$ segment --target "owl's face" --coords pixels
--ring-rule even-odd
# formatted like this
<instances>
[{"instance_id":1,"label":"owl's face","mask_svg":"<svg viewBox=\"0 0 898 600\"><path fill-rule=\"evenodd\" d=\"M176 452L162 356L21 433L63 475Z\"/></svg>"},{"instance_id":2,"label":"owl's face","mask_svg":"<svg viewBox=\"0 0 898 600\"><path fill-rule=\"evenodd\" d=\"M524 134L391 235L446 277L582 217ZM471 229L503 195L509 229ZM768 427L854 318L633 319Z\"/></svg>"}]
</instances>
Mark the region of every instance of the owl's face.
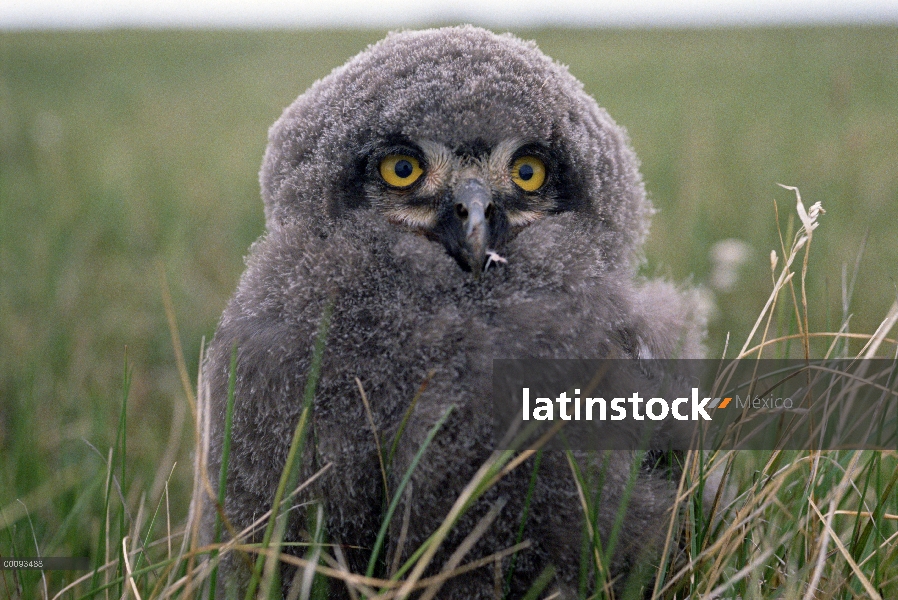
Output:
<instances>
[{"instance_id":1,"label":"owl's face","mask_svg":"<svg viewBox=\"0 0 898 600\"><path fill-rule=\"evenodd\" d=\"M289 107L271 130L261 180L269 230L300 224L323 237L345 225L344 216L362 209L406 233L422 235L443 247L462 269L478 275L490 261L502 261L505 248L510 270L514 261L510 242L522 231L566 212L588 236L587 242L610 268L631 267L645 236L651 208L625 135L565 68L541 53L534 45L470 26L391 34L315 84Z\"/></svg>"},{"instance_id":2,"label":"owl's face","mask_svg":"<svg viewBox=\"0 0 898 600\"><path fill-rule=\"evenodd\" d=\"M451 145L428 139L413 140L398 138L379 144L366 158L364 191L374 208L395 225L420 234L442 245L463 269L477 276L490 262L502 262L501 252L505 244L524 228L543 217L570 209L574 204L567 164L562 152L539 143L510 138L491 145L482 139Z\"/></svg>"}]
</instances>

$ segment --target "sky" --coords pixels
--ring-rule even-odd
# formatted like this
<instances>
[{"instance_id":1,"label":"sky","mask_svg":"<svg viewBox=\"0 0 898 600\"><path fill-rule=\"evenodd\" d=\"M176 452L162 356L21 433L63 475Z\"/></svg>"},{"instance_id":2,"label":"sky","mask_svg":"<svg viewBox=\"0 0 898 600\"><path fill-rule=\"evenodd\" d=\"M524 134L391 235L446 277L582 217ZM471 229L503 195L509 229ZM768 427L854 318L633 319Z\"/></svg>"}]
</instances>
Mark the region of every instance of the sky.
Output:
<instances>
[{"instance_id":1,"label":"sky","mask_svg":"<svg viewBox=\"0 0 898 600\"><path fill-rule=\"evenodd\" d=\"M695 0L503 0L294 0L0 0L0 29L138 27L353 27L357 26L388 27L417 26L436 23L471 22L488 26L518 27L548 25L619 26L688 26L742 24L844 23L889 23L898 25L898 0L732 0L720 2L700 2Z\"/></svg>"}]
</instances>

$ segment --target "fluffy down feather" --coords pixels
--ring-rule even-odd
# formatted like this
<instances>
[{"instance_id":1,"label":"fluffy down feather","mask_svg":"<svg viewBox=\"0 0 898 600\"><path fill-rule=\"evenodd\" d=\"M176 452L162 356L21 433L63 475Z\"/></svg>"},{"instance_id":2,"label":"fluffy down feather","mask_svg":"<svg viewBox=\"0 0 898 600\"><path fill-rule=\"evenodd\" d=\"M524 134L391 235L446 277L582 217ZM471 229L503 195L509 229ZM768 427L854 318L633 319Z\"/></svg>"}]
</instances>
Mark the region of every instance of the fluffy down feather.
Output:
<instances>
[{"instance_id":1,"label":"fluffy down feather","mask_svg":"<svg viewBox=\"0 0 898 600\"><path fill-rule=\"evenodd\" d=\"M391 34L315 84L289 107L271 130L261 178L268 232L253 245L237 291L223 315L203 369L211 410L209 473L218 473L231 347L239 347L235 410L225 512L239 531L270 507L299 414L318 326L327 305L332 302L333 314L314 404L314 440L303 458L303 478L330 462L334 466L298 501L323 503L329 540L341 544L353 571L363 571L383 517L384 493L374 441L354 379L362 381L382 440L390 440L422 382L433 373L401 440L391 471L392 492L431 427L451 403L458 407L416 468L405 500L412 516L403 555L407 557L439 526L460 491L491 453L492 424L488 409L492 358L539 357L700 356L703 324L687 293L661 281L642 281L635 274L651 211L627 137L564 67L544 56L534 44L470 26ZM564 176L570 180L569 209L545 216L516 234L500 252L507 262L476 277L460 268L437 242L388 222L364 191L365 165L372 148L395 137L436 140L451 148L476 140L488 148L510 138L540 142L565 158ZM556 585L568 597L576 591L584 519L564 455L545 453L524 536L534 544L519 556L509 597L520 597L547 564L557 566ZM673 488L663 475L644 471L637 483L611 567L621 586L639 558L652 557L672 506ZM434 564L436 569L497 499L505 503L498 519L465 560L485 556L514 544L531 469L526 465L500 482L458 525ZM598 527L604 537L610 532L634 457L621 452L613 456L604 485ZM440 598L493 598L493 571L487 567L448 582ZM243 586L247 572L240 558L225 562L222 577ZM387 556L395 553L401 517L391 525ZM299 541L307 525L296 517L286 536ZM203 514L205 536L210 536L213 511ZM335 581L330 595L344 598L346 587Z\"/></svg>"}]
</instances>

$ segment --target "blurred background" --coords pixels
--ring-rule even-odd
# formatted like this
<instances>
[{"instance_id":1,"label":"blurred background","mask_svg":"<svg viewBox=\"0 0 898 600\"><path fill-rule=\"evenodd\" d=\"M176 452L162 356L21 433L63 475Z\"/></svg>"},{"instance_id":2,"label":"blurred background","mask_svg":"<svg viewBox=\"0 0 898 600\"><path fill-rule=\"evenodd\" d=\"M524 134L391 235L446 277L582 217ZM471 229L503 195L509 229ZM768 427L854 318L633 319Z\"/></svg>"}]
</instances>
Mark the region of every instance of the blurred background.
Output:
<instances>
[{"instance_id":1,"label":"blurred background","mask_svg":"<svg viewBox=\"0 0 898 600\"><path fill-rule=\"evenodd\" d=\"M393 28L472 22L537 41L542 50L564 64L631 135L656 213L643 273L701 287L712 312L708 345L713 357L740 349L771 291L770 252L796 230L795 195L776 184L798 186L806 205L820 201L826 211L811 247L808 284L811 331L835 331L850 315L850 331L873 333L898 293L898 4L883 2L776 2L716 4L646 0L571 3L524 0L511 7L492 2L283 3L279 2L151 2L0 0L0 554L37 543L44 555L88 555L100 530L107 451L115 441L128 361L127 468L123 489L129 506L156 506L171 471L172 519L184 520L191 471L192 429L162 299L165 284L170 288L190 376L194 384L202 339L209 339L243 268L242 258L264 227L257 175L269 127L301 91ZM794 317L773 322L771 336L796 332Z\"/></svg>"}]
</instances>

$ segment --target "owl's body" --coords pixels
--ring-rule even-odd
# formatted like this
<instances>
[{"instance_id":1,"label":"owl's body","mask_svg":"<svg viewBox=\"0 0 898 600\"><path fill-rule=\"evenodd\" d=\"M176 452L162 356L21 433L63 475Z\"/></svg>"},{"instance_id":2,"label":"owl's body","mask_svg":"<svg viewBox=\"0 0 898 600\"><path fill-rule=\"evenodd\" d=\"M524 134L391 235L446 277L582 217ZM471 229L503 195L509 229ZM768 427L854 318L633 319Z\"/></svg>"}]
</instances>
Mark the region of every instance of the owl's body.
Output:
<instances>
[{"instance_id":1,"label":"owl's body","mask_svg":"<svg viewBox=\"0 0 898 600\"><path fill-rule=\"evenodd\" d=\"M253 246L240 287L223 315L204 369L212 410L210 473L219 469L231 348L238 347L235 411L225 510L238 531L270 508L299 415L320 322L329 305L333 309L313 405L312 435L301 464L305 479L330 462L331 466L297 502L322 502L329 541L340 544L353 572L363 572L384 516L385 493L375 441L356 382L360 380L370 404L377 432L387 452L414 397L421 393L389 467L388 488L392 495L429 431L451 404L455 409L419 462L388 537L387 557L396 553L405 504L409 504L409 526L400 553L405 559L438 528L461 491L494 449L490 394L492 358L697 357L701 347L701 322L685 295L667 283L638 280L635 272L651 209L625 136L566 70L518 39L466 27L393 34L335 71L300 97L274 126L261 176L269 232ZM520 597L547 564L556 566L556 585L568 596L578 589L585 527L577 491L564 454L544 453L523 534L533 545L518 555L509 597ZM663 477L644 472L637 481L610 570L622 581L639 558L650 558L672 509L673 487ZM437 570L486 511L502 499L501 514L464 560L485 556L516 543L533 462L508 475L462 518L433 564ZM631 469L632 455L618 453L608 465L597 524L600 535L610 534ZM493 598L494 570L485 567L448 582L438 597ZM242 583L246 572L239 559L226 563L225 579ZM295 542L313 525L298 518L286 535ZM333 596L345 596L344 584L332 584ZM204 515L207 537L213 514Z\"/></svg>"}]
</instances>

